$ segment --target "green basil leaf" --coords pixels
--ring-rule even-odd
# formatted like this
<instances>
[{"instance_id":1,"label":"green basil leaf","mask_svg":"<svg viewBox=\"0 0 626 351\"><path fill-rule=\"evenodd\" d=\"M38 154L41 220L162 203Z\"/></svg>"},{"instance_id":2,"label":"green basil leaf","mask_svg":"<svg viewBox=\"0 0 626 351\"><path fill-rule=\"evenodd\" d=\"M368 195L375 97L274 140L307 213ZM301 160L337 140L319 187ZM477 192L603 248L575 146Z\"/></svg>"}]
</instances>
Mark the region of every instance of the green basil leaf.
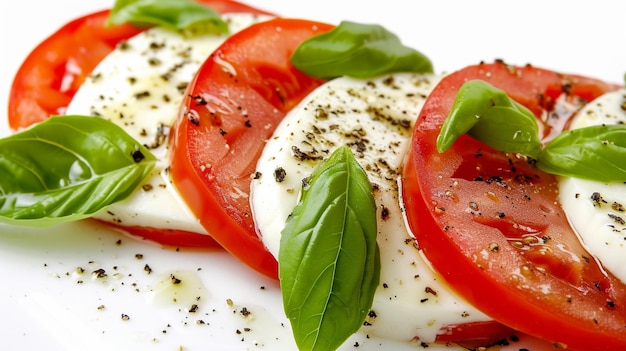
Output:
<instances>
[{"instance_id":1,"label":"green basil leaf","mask_svg":"<svg viewBox=\"0 0 626 351\"><path fill-rule=\"evenodd\" d=\"M218 13L207 7L191 0L117 0L111 10L108 20L108 24L113 24L130 23L139 26L161 26L173 30L186 30L186 33L197 33L214 32L222 34L227 34L229 30L227 24Z\"/></svg>"},{"instance_id":2,"label":"green basil leaf","mask_svg":"<svg viewBox=\"0 0 626 351\"><path fill-rule=\"evenodd\" d=\"M547 144L537 162L537 167L549 173L606 182L626 181L626 125L598 125L577 129L569 130L561 133Z\"/></svg>"},{"instance_id":3,"label":"green basil leaf","mask_svg":"<svg viewBox=\"0 0 626 351\"><path fill-rule=\"evenodd\" d=\"M344 21L331 31L313 37L305 41L296 49L291 58L291 63L301 71L313 77L328 79L340 76L348 76L360 78L372 77L386 73L399 72L408 72L429 73L433 72L433 66L430 60L417 50L404 46L398 37L381 26Z\"/></svg>"},{"instance_id":4,"label":"green basil leaf","mask_svg":"<svg viewBox=\"0 0 626 351\"><path fill-rule=\"evenodd\" d=\"M348 147L340 147L324 162L315 169L308 184L304 188L301 200L289 218L283 231L279 253L279 274L285 311L291 323L296 342L300 350L335 350L362 325L371 307L380 274L380 259L376 236L377 232L376 209L370 182Z\"/></svg>"},{"instance_id":5,"label":"green basil leaf","mask_svg":"<svg viewBox=\"0 0 626 351\"><path fill-rule=\"evenodd\" d=\"M91 216L107 206L129 196L155 166L156 160L151 153L116 125L102 118L77 116L56 116L23 131L0 140L0 222L18 225L45 226L82 219Z\"/></svg>"},{"instance_id":6,"label":"green basil leaf","mask_svg":"<svg viewBox=\"0 0 626 351\"><path fill-rule=\"evenodd\" d=\"M502 90L496 88L488 83L481 80L471 80L463 84L459 90L450 113L444 122L437 140L437 148L439 152L444 152L462 135L466 133L478 140L501 151L520 153L534 158L538 156L541 151L542 145L538 135L538 124L532 112L512 99Z\"/></svg>"}]
</instances>

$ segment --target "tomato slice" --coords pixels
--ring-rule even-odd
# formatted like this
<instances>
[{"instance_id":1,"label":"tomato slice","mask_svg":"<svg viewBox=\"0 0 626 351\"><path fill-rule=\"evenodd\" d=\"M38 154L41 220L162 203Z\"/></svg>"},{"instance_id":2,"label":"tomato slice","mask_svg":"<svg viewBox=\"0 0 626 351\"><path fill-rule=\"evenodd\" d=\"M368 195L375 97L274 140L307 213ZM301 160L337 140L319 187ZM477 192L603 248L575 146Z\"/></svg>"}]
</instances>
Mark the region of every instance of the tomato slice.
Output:
<instances>
[{"instance_id":1,"label":"tomato slice","mask_svg":"<svg viewBox=\"0 0 626 351\"><path fill-rule=\"evenodd\" d=\"M129 25L114 26L107 28L106 23L109 11L105 10L87 15L76 19L66 24L38 45L27 57L19 69L13 81L8 102L8 120L10 128L16 130L47 119L51 115L63 114L75 92L95 66L115 47L116 43L139 33L142 30Z\"/></svg>"},{"instance_id":2,"label":"tomato slice","mask_svg":"<svg viewBox=\"0 0 626 351\"><path fill-rule=\"evenodd\" d=\"M75 93L85 79L101 60L112 51L119 42L135 35L144 30L127 24L111 26L105 25L110 11L104 10L80 17L64 25L39 44L25 59L13 80L8 103L8 122L11 129L16 130L47 119L51 115L63 114ZM245 12L271 15L271 13L232 0L197 0L220 13L233 12Z\"/></svg>"},{"instance_id":3,"label":"tomato slice","mask_svg":"<svg viewBox=\"0 0 626 351\"><path fill-rule=\"evenodd\" d=\"M119 42L126 40L144 30L128 25L106 26L109 10L104 10L80 17L64 25L38 45L27 57L14 77L8 103L8 122L11 129L16 130L47 119L51 115L63 114L81 84L105 56L109 54ZM165 230L160 228L119 226L123 231L166 245L189 247L214 247L218 246L212 238L207 235L178 230ZM196 0L221 13L247 13L271 15L271 13L232 0Z\"/></svg>"},{"instance_id":4,"label":"tomato slice","mask_svg":"<svg viewBox=\"0 0 626 351\"><path fill-rule=\"evenodd\" d=\"M223 249L210 235L201 234L187 231L170 229L155 228L143 226L123 226L106 221L94 220L100 223L111 227L128 235L136 237L145 240L149 240L164 246L175 247L213 249Z\"/></svg>"},{"instance_id":5,"label":"tomato slice","mask_svg":"<svg viewBox=\"0 0 626 351\"><path fill-rule=\"evenodd\" d=\"M249 203L250 182L265 141L271 136L275 128L289 110L323 81L309 77L294 68L289 61L290 55L303 40L331 29L333 25L305 20L279 18L256 24L235 34L216 50L200 69L195 79L190 85L178 119L170 135L170 173L173 183L206 230L229 252L256 270L270 277L277 278L277 262L265 248L256 232Z\"/></svg>"},{"instance_id":6,"label":"tomato slice","mask_svg":"<svg viewBox=\"0 0 626 351\"><path fill-rule=\"evenodd\" d=\"M570 101L590 100L619 86L579 76L564 75L530 66L516 67L497 62L467 67L444 78L426 102L417 122L404 172L403 191L408 223L425 255L452 286L471 303L496 320L515 329L546 340L557 346L577 350L626 350L626 285L602 268L584 248L570 226L558 202L556 177L538 170L521 157L496 151L468 136L461 137L448 152L437 153L436 138L461 84L468 79L482 79L504 90L514 99L528 107L547 127L542 135L547 139L565 125L563 121L551 122L556 116L553 109L557 96L563 94Z\"/></svg>"}]
</instances>

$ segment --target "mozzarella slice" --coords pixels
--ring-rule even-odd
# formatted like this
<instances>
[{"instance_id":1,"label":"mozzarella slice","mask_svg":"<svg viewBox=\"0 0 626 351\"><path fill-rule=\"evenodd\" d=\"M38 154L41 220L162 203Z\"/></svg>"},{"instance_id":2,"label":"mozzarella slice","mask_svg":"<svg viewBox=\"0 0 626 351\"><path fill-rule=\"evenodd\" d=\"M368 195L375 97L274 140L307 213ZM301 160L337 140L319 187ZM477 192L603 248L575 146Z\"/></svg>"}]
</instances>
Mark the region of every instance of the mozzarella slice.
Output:
<instances>
[{"instance_id":1,"label":"mozzarella slice","mask_svg":"<svg viewBox=\"0 0 626 351\"><path fill-rule=\"evenodd\" d=\"M398 180L415 121L426 97L441 77L432 75L396 74L368 80L338 78L319 87L287 115L266 145L257 166L257 175L251 184L251 205L258 230L267 248L277 257L279 249L280 235L287 218L297 203L302 180L311 174L316 165L340 145L349 145L376 189L374 193L377 206L378 230L378 241L381 252L381 283L377 290L368 324L362 328L367 334L391 339L408 341L417 338L425 342L433 342L441 327L490 319L457 296L438 274L433 271L417 249L413 238L407 231L399 202Z\"/></svg>"},{"instance_id":2,"label":"mozzarella slice","mask_svg":"<svg viewBox=\"0 0 626 351\"><path fill-rule=\"evenodd\" d=\"M94 217L126 226L145 226L164 229L184 230L199 233L207 233L180 198L170 184L165 172L167 168L167 139L170 127L175 121L186 88L200 66L211 53L226 39L227 35L208 34L191 37L185 37L175 32L159 28L151 28L122 43L100 63L77 92L67 110L67 114L100 116L116 123L142 144L147 145L158 159L157 166L141 188L125 201L113 205ZM251 14L232 14L223 16L229 24L230 33L234 33L252 24L270 18Z\"/></svg>"},{"instance_id":3,"label":"mozzarella slice","mask_svg":"<svg viewBox=\"0 0 626 351\"><path fill-rule=\"evenodd\" d=\"M566 177L562 177L559 181L559 199L565 211L572 226L581 238L590 253L596 257L607 270L611 272L621 280L626 283L626 216L626 184L619 182L607 184L599 182ZM596 125L622 124L626 123L626 90L621 90L608 93L586 105L573 119L571 125L572 129Z\"/></svg>"}]
</instances>

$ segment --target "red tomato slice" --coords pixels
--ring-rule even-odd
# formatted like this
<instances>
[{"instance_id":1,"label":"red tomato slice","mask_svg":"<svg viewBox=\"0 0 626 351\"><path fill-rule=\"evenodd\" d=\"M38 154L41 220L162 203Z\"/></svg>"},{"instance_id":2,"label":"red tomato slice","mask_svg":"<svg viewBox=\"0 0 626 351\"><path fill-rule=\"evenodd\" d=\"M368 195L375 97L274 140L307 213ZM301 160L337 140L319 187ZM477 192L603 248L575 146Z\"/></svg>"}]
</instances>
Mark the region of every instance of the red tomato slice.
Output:
<instances>
[{"instance_id":1,"label":"red tomato slice","mask_svg":"<svg viewBox=\"0 0 626 351\"><path fill-rule=\"evenodd\" d=\"M47 119L51 115L63 114L80 85L102 59L110 53L120 41L125 40L144 30L130 25L106 26L109 10L104 10L75 19L59 29L38 45L27 57L14 77L8 103L8 121L10 128L16 130ZM165 245L192 247L214 247L218 246L213 239L206 235L191 232L145 227L131 227L119 226L125 231ZM273 15L270 13L232 0L196 0L221 13L247 13Z\"/></svg>"},{"instance_id":2,"label":"red tomato slice","mask_svg":"<svg viewBox=\"0 0 626 351\"><path fill-rule=\"evenodd\" d=\"M173 247L197 248L214 249L223 249L210 235L180 230L156 228L141 226L123 226L100 220L95 221L111 227L126 234L147 240L152 241L161 245Z\"/></svg>"},{"instance_id":3,"label":"red tomato slice","mask_svg":"<svg viewBox=\"0 0 626 351\"><path fill-rule=\"evenodd\" d=\"M506 91L512 97L548 121L556 119L551 110L558 95L566 94L572 102L582 99L588 101L607 91L614 90L617 86L584 77L564 75L530 66L514 67L497 62L468 67L444 78L427 101L417 121L404 174L403 193L409 225L425 255L453 287L472 304L495 319L515 329L546 340L559 347L577 350L626 350L626 285L602 268L584 248L570 226L558 202L556 178L533 167L524 158L498 152L467 136L460 138L448 152L438 153L435 144L440 128L452 105L458 88L467 79L482 79ZM543 134L547 138L564 125L563 121L556 121Z\"/></svg>"},{"instance_id":4,"label":"red tomato slice","mask_svg":"<svg viewBox=\"0 0 626 351\"><path fill-rule=\"evenodd\" d=\"M15 130L45 120L51 115L63 114L75 92L95 66L112 50L118 42L139 33L141 29L126 25L114 26L107 29L106 22L109 11L105 10L87 15L74 20L66 24L38 45L28 56L22 64L13 80L8 103L8 118L9 126Z\"/></svg>"},{"instance_id":5,"label":"red tomato slice","mask_svg":"<svg viewBox=\"0 0 626 351\"><path fill-rule=\"evenodd\" d=\"M17 72L12 85L8 105L8 120L10 128L16 130L47 119L51 115L58 115L63 113L80 85L100 61L113 50L118 43L135 35L144 30L128 25L106 26L109 10L104 10L78 18L66 24L43 41L29 54ZM220 13L233 12L231 13L245 12L271 15L270 13L235 1L227 0L197 0Z\"/></svg>"},{"instance_id":6,"label":"red tomato slice","mask_svg":"<svg viewBox=\"0 0 626 351\"><path fill-rule=\"evenodd\" d=\"M195 79L188 88L188 97L183 103L181 114L170 135L170 174L176 188L205 228L225 249L256 270L270 277L277 278L277 262L265 248L256 232L249 203L249 191L251 178L265 142L272 134L276 126L290 109L323 81L307 76L295 69L289 62L290 55L303 40L331 29L331 25L317 22L293 19L276 19L254 25L234 35L215 51L200 69Z\"/></svg>"}]
</instances>

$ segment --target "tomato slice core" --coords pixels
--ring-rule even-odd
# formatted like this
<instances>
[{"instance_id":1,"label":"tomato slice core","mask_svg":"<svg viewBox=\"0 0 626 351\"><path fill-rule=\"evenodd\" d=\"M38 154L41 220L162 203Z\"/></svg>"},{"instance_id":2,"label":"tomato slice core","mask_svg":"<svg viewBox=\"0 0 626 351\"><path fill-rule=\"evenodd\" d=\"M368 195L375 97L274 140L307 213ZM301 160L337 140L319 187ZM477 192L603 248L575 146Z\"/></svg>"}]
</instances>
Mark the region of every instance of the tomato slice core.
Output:
<instances>
[{"instance_id":1,"label":"tomato slice core","mask_svg":"<svg viewBox=\"0 0 626 351\"><path fill-rule=\"evenodd\" d=\"M531 109L544 126L544 138L549 138L566 124L549 121L556 116L550 113L560 94L571 101L590 100L604 92L615 90L618 86L583 77L564 75L534 67L513 67L498 62L467 67L444 78L426 102L415 128L411 148L404 171L403 194L409 225L425 255L450 284L472 304L496 320L515 329L571 349L586 350L622 350L626 349L626 291L625 284L604 270L585 249L570 226L558 202L556 177L538 170L523 157L501 153L467 136L460 138L448 152L438 153L435 147L437 135L461 84L468 79L482 79L504 90L514 99Z\"/></svg>"}]
</instances>

